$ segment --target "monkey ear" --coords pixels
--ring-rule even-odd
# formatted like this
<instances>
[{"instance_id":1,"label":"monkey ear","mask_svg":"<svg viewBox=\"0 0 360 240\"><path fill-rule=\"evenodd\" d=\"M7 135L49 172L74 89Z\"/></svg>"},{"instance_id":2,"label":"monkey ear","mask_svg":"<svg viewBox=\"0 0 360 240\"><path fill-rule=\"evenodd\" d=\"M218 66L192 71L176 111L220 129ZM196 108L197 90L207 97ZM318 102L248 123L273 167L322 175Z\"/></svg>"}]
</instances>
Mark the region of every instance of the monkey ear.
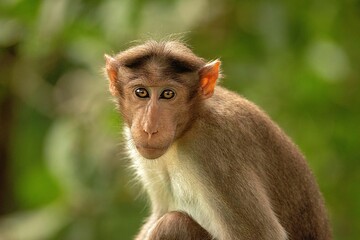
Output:
<instances>
[{"instance_id":1,"label":"monkey ear","mask_svg":"<svg viewBox=\"0 0 360 240\"><path fill-rule=\"evenodd\" d=\"M211 62L207 64L202 68L201 68L199 72L200 80L200 85L202 93L204 99L211 97L213 95L215 86L216 86L216 82L219 76L221 62L217 58L217 60Z\"/></svg>"},{"instance_id":2,"label":"monkey ear","mask_svg":"<svg viewBox=\"0 0 360 240\"><path fill-rule=\"evenodd\" d=\"M117 96L118 94L117 90L116 89L117 74L116 61L114 58L106 54L104 56L106 63L106 70L109 80L109 89L111 93L113 96Z\"/></svg>"}]
</instances>

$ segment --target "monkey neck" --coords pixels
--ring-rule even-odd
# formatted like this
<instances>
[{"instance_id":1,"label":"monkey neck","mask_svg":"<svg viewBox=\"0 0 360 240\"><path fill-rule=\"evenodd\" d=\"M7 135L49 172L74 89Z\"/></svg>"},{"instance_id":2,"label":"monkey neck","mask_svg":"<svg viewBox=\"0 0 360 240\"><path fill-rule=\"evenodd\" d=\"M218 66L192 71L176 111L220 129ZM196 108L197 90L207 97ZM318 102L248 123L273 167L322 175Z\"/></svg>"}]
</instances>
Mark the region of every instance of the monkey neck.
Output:
<instances>
[{"instance_id":1,"label":"monkey neck","mask_svg":"<svg viewBox=\"0 0 360 240\"><path fill-rule=\"evenodd\" d=\"M157 159L149 160L142 157L133 145L129 129L125 126L125 135L128 139L127 146L132 163L132 167L135 171L138 178L149 194L152 206L152 211L161 215L171 211L184 211L194 218L199 224L207 229L213 229L212 234L216 237L216 228L211 217L214 214L203 198L199 198L207 192L205 185L198 181L200 172L195 162L194 156L190 153L186 151L186 147L183 143L183 137L174 142L165 154ZM192 131L186 131L183 135L185 136ZM198 187L194 188L193 183L197 183ZM199 194L200 190L203 194Z\"/></svg>"}]
</instances>

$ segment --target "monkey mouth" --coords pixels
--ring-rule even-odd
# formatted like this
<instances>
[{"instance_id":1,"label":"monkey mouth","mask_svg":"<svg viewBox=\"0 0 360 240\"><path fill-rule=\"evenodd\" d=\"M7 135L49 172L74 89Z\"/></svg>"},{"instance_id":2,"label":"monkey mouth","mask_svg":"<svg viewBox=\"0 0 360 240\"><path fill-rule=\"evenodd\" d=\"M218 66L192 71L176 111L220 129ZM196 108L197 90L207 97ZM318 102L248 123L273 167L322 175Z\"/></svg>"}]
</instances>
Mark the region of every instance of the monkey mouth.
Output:
<instances>
[{"instance_id":1,"label":"monkey mouth","mask_svg":"<svg viewBox=\"0 0 360 240\"><path fill-rule=\"evenodd\" d=\"M161 147L145 146L141 146L137 145L136 147L139 152L144 158L149 159L155 159L160 157L166 152L167 148L168 147Z\"/></svg>"},{"instance_id":2,"label":"monkey mouth","mask_svg":"<svg viewBox=\"0 0 360 240\"><path fill-rule=\"evenodd\" d=\"M140 144L135 146L138 148L146 149L149 150L162 150L167 148L168 147L160 146L154 146L147 144L145 144L143 145Z\"/></svg>"},{"instance_id":3,"label":"monkey mouth","mask_svg":"<svg viewBox=\"0 0 360 240\"><path fill-rule=\"evenodd\" d=\"M139 148L150 151L164 150L167 148L153 147L142 147L138 146L138 148Z\"/></svg>"}]
</instances>

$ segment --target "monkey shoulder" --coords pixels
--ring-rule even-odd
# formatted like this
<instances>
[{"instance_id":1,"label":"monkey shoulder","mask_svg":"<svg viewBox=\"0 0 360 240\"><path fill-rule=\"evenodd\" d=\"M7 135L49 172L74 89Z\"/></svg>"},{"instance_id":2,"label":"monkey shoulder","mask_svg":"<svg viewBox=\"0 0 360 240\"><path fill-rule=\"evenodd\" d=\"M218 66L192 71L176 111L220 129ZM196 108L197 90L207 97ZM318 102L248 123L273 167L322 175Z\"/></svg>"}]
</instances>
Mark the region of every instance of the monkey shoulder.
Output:
<instances>
[{"instance_id":1,"label":"monkey shoulder","mask_svg":"<svg viewBox=\"0 0 360 240\"><path fill-rule=\"evenodd\" d=\"M271 127L271 121L263 111L254 104L237 94L218 85L213 96L203 102L197 119L193 124L192 131L185 135L180 145L187 146L197 155L197 159L212 159L214 164L219 166L219 168L225 168L229 166L235 166L229 161L225 161L221 159L231 159L236 162L240 163L239 168L248 161L255 159L261 159L257 155L263 154L262 147L274 130Z\"/></svg>"},{"instance_id":2,"label":"monkey shoulder","mask_svg":"<svg viewBox=\"0 0 360 240\"><path fill-rule=\"evenodd\" d=\"M239 117L244 116L248 117L252 115L263 115L259 117L265 117L265 113L256 105L239 94L220 86L218 86L215 91L214 96L206 101L205 102L205 106L210 108L212 112L219 114L225 117L229 120L237 119L236 115Z\"/></svg>"},{"instance_id":3,"label":"monkey shoulder","mask_svg":"<svg viewBox=\"0 0 360 240\"><path fill-rule=\"evenodd\" d=\"M253 135L261 132L262 135L269 131L275 125L277 127L271 120L265 112L255 104L238 94L220 86L217 86L213 97L204 101L199 120L203 123L203 127L209 128L209 125L214 127L218 130L222 131L223 134L229 134L233 135L236 134L242 137L243 139L244 135L250 134L253 139Z\"/></svg>"},{"instance_id":4,"label":"monkey shoulder","mask_svg":"<svg viewBox=\"0 0 360 240\"><path fill-rule=\"evenodd\" d=\"M197 150L194 152L201 153L205 158L209 153L223 159L233 159L234 161L241 162L242 166L247 162L251 165L255 164L261 161L267 161L266 155L280 155L285 151L287 156L288 154L301 156L297 148L281 129L271 119L260 107L238 94L217 85L214 95L210 98L204 101L198 118L194 125L195 126L187 139L190 142L195 142L192 146Z\"/></svg>"}]
</instances>

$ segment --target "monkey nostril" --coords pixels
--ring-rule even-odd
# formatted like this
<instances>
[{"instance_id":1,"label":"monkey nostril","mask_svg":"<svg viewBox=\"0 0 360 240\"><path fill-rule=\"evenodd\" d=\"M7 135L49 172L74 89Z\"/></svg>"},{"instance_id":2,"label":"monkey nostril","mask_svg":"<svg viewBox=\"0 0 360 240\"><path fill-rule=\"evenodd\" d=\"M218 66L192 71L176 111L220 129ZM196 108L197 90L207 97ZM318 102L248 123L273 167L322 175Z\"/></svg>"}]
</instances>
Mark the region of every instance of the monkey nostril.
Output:
<instances>
[{"instance_id":1,"label":"monkey nostril","mask_svg":"<svg viewBox=\"0 0 360 240\"><path fill-rule=\"evenodd\" d=\"M144 129L144 132L150 136L151 137L153 135L158 133L158 130L150 130Z\"/></svg>"}]
</instances>

